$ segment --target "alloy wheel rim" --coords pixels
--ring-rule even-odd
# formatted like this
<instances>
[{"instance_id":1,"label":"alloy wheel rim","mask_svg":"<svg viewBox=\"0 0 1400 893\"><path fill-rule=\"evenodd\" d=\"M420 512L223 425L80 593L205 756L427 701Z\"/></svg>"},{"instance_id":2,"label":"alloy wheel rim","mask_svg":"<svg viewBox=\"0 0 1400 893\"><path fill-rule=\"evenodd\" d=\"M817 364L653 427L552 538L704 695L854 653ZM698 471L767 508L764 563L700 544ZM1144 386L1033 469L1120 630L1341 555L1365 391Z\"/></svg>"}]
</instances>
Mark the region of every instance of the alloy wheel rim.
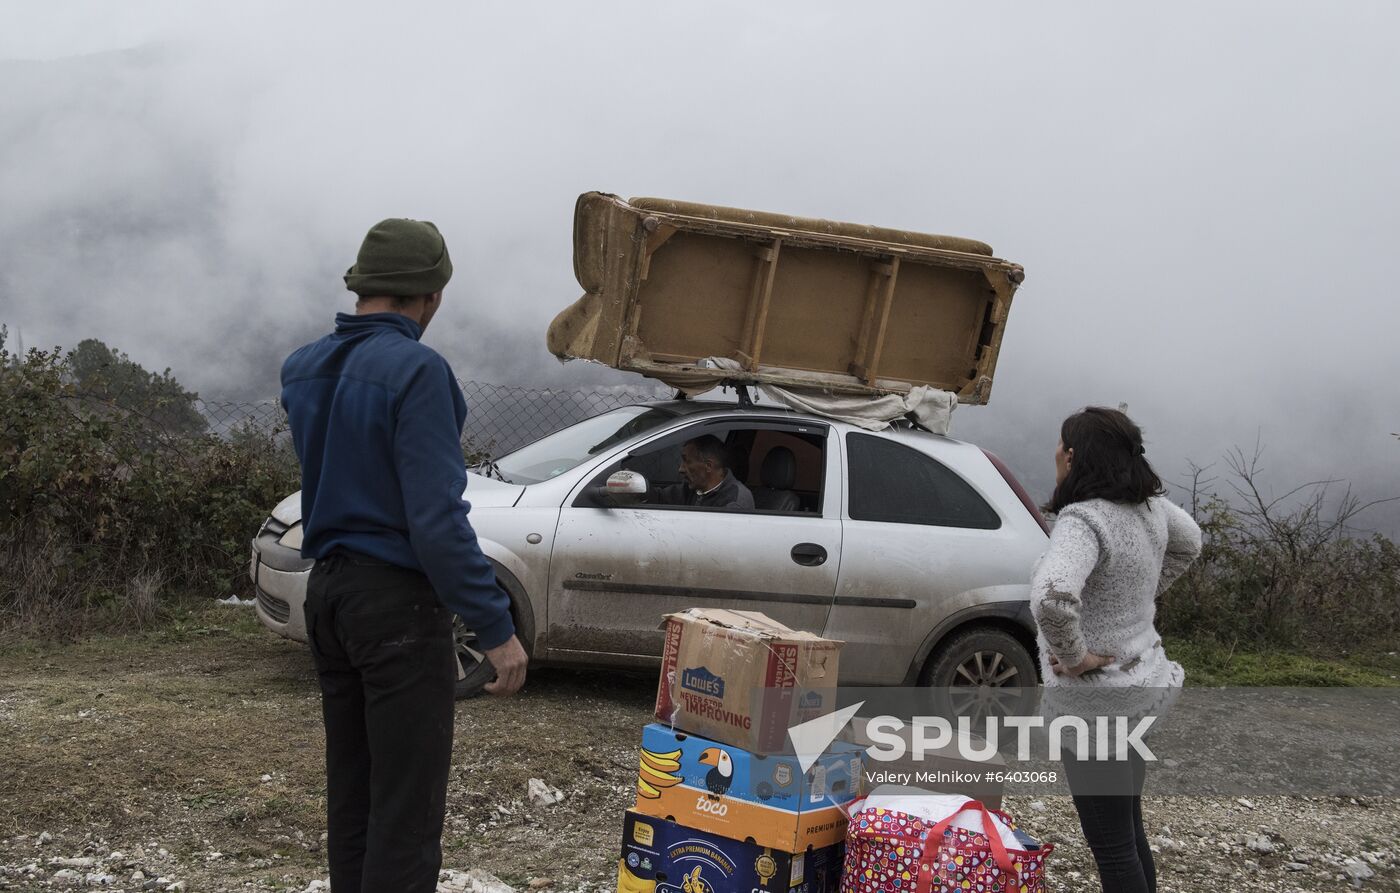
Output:
<instances>
[{"instance_id":1,"label":"alloy wheel rim","mask_svg":"<svg viewBox=\"0 0 1400 893\"><path fill-rule=\"evenodd\" d=\"M1020 671L1003 652L987 649L975 651L956 666L948 688L950 705L955 715L969 717L974 724L983 722L990 716L1004 717L1017 711L1020 698Z\"/></svg>"},{"instance_id":2,"label":"alloy wheel rim","mask_svg":"<svg viewBox=\"0 0 1400 893\"><path fill-rule=\"evenodd\" d=\"M453 624L454 648L461 672L459 679L471 674L487 660L480 648L478 637L474 630L467 627L460 617L454 617Z\"/></svg>"}]
</instances>

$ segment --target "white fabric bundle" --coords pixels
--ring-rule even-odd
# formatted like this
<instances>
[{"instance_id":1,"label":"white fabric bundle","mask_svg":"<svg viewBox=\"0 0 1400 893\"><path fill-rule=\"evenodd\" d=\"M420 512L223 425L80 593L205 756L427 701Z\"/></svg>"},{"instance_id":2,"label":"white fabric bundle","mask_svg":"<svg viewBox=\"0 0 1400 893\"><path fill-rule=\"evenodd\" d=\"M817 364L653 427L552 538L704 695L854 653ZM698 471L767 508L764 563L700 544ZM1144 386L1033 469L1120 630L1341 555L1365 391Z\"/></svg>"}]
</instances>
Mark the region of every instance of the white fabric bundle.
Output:
<instances>
[{"instance_id":1,"label":"white fabric bundle","mask_svg":"<svg viewBox=\"0 0 1400 893\"><path fill-rule=\"evenodd\" d=\"M846 422L868 430L877 431L889 427L890 423L912 414L919 424L936 434L948 435L952 411L957 407L957 394L927 386L916 386L904 394L891 393L878 396L829 393L819 388L799 388L760 384L759 389L768 398L794 409ZM725 372L742 372L742 366L732 358L710 357L696 364L714 372L674 372L657 378L693 397L717 387L726 377Z\"/></svg>"}]
</instances>

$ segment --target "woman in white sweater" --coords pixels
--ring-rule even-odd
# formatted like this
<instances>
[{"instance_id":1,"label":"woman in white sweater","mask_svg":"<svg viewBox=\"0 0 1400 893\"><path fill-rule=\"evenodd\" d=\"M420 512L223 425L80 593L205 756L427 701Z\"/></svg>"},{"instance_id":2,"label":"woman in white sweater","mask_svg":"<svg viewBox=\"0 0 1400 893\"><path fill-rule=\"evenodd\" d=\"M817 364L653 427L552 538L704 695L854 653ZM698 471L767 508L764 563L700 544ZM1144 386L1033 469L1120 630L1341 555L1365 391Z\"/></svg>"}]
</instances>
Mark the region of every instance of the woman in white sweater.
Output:
<instances>
[{"instance_id":1,"label":"woman in white sweater","mask_svg":"<svg viewBox=\"0 0 1400 893\"><path fill-rule=\"evenodd\" d=\"M1187 513L1163 497L1163 485L1146 458L1140 429L1121 411L1092 406L1064 421L1056 454L1056 488L1049 507L1058 516L1048 546L1032 575L1031 605L1039 630L1039 646L1048 703L1086 702L1097 697L1104 703L1137 705L1143 714L1165 704L1184 681L1182 666L1168 659L1154 625L1156 600L1199 555L1201 530ZM1126 760L1066 759L1066 773L1084 834L1095 858L1105 893L1148 893L1156 890L1155 867L1142 822L1141 794L1146 764L1131 747Z\"/></svg>"}]
</instances>

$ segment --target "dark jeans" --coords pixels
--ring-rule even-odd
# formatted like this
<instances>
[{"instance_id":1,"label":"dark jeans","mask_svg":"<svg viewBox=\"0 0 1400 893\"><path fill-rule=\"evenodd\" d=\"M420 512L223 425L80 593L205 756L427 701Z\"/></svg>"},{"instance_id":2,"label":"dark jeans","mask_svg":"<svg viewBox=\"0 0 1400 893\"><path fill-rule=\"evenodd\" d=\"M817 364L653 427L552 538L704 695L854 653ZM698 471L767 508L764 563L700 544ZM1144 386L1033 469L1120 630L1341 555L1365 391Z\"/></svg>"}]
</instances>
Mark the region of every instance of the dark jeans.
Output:
<instances>
[{"instance_id":1,"label":"dark jeans","mask_svg":"<svg viewBox=\"0 0 1400 893\"><path fill-rule=\"evenodd\" d=\"M333 893L434 892L441 864L441 839L453 736L455 661L450 615L422 574L355 556L337 554L316 562L309 578L305 606L306 627L321 687L326 741L329 868Z\"/></svg>"},{"instance_id":2,"label":"dark jeans","mask_svg":"<svg viewBox=\"0 0 1400 893\"><path fill-rule=\"evenodd\" d=\"M1141 807L1141 795L1145 779L1145 763L1135 751L1129 751L1128 761L1083 761L1069 759L1063 764L1084 835L1096 862L1104 893L1156 893L1155 863L1144 830Z\"/></svg>"}]
</instances>

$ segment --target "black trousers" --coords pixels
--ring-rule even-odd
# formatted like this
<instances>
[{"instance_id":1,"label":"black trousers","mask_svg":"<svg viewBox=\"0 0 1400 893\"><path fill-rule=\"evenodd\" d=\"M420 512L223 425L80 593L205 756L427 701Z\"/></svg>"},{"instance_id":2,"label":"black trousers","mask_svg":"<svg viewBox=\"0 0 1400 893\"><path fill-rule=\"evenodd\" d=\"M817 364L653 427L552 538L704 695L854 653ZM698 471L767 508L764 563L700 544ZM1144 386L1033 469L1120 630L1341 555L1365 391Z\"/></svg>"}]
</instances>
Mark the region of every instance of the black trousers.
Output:
<instances>
[{"instance_id":1,"label":"black trousers","mask_svg":"<svg viewBox=\"0 0 1400 893\"><path fill-rule=\"evenodd\" d=\"M1067 779L1083 832L1096 862L1104 893L1156 893L1155 865L1143 824L1141 802L1146 770L1144 760L1131 749L1126 761L1084 761L1069 759L1064 762Z\"/></svg>"},{"instance_id":2,"label":"black trousers","mask_svg":"<svg viewBox=\"0 0 1400 893\"><path fill-rule=\"evenodd\" d=\"M309 577L304 611L308 636L320 683L326 739L329 867L332 893L430 893L436 889L442 859L441 840L453 736L455 664L450 612L439 602L425 575L350 554L335 554L316 563Z\"/></svg>"}]
</instances>

